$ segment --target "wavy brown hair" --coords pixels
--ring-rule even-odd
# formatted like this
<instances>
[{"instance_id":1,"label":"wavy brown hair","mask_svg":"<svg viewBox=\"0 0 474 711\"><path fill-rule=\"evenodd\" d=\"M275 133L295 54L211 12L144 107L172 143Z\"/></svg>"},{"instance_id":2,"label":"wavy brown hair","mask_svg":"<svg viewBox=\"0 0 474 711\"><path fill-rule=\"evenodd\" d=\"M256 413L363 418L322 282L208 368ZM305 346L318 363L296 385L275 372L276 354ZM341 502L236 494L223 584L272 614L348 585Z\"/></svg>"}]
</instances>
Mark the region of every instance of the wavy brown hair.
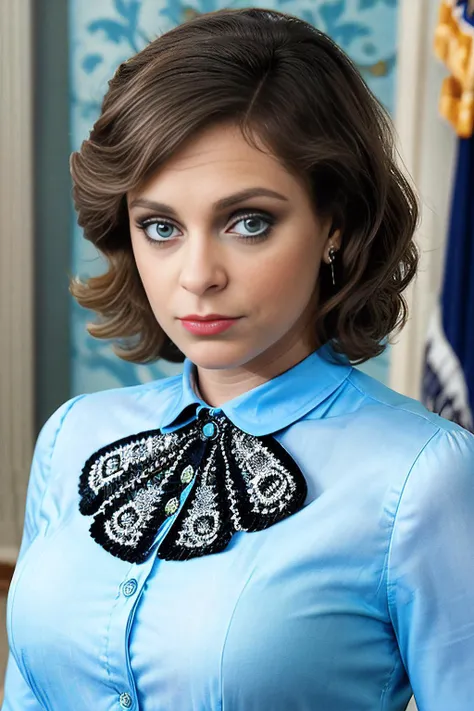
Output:
<instances>
[{"instance_id":1,"label":"wavy brown hair","mask_svg":"<svg viewBox=\"0 0 474 711\"><path fill-rule=\"evenodd\" d=\"M92 337L115 340L115 352L121 359L144 364L162 358L179 363L185 356L160 328L153 314L137 270L131 246L126 195L139 189L182 145L204 127L232 121L255 149L262 145L290 171L304 178L318 215L331 217L333 226L342 230L342 244L335 263L337 288L333 287L328 268L321 270L319 278L320 297L315 327L319 342L332 341L335 349L357 364L383 352L387 338L407 320L407 307L402 293L414 276L419 258L413 239L418 219L417 198L409 182L397 166L391 120L347 56L328 36L297 18L274 10L255 9L223 10L202 15L158 37L116 70L102 104L101 114L81 148L70 156L74 203L85 235L107 259L108 271L83 281L72 277L69 290L81 306L96 311L101 321L87 325Z\"/></svg>"}]
</instances>

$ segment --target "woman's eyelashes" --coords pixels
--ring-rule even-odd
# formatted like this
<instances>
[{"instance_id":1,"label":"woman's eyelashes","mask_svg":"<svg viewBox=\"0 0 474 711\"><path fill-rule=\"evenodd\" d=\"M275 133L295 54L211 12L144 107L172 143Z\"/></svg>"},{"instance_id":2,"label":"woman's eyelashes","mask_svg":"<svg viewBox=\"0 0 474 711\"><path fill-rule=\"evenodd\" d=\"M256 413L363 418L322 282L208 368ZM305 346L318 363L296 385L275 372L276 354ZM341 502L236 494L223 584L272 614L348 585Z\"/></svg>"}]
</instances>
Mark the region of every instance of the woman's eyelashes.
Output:
<instances>
[{"instance_id":1,"label":"woman's eyelashes","mask_svg":"<svg viewBox=\"0 0 474 711\"><path fill-rule=\"evenodd\" d=\"M257 211L241 211L232 215L233 221L227 231L234 229L241 225L234 233L242 240L247 243L262 241L268 238L276 221L275 217L267 212ZM180 232L179 228L170 220L154 216L138 218L135 223L137 228L141 230L148 241L157 245L163 245L170 241L178 235L173 230ZM235 219L238 214L240 219Z\"/></svg>"}]
</instances>

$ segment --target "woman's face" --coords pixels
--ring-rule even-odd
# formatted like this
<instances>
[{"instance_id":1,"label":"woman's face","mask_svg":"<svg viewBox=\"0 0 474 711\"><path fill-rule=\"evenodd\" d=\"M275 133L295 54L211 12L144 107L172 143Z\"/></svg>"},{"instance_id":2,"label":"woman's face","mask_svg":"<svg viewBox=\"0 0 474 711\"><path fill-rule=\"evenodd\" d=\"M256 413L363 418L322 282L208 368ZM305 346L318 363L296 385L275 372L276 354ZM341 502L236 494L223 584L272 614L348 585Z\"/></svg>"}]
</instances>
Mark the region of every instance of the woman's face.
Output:
<instances>
[{"instance_id":1,"label":"woman's face","mask_svg":"<svg viewBox=\"0 0 474 711\"><path fill-rule=\"evenodd\" d=\"M132 246L138 270L156 320L168 336L191 361L204 369L258 368L290 352L295 363L318 347L314 334L314 314L317 303L317 282L321 259L327 248L328 225L321 223L302 184L273 157L250 146L236 127L219 126L207 130L173 157L137 194L128 194L128 200ZM184 327L182 319L189 315L205 316L215 314L236 320L225 330L206 334Z\"/></svg>"}]
</instances>

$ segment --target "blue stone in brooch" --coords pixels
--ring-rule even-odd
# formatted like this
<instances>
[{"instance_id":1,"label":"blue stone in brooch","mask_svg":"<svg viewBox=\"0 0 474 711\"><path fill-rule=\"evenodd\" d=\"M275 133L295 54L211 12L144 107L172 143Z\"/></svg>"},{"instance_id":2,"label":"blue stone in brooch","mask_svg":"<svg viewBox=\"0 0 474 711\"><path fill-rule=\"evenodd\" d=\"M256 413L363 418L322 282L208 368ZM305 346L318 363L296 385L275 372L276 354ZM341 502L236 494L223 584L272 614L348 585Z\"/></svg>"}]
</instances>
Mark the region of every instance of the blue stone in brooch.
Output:
<instances>
[{"instance_id":1,"label":"blue stone in brooch","mask_svg":"<svg viewBox=\"0 0 474 711\"><path fill-rule=\"evenodd\" d=\"M215 422L208 422L203 426L202 431L202 432L207 439L216 439L218 434L218 428Z\"/></svg>"},{"instance_id":2,"label":"blue stone in brooch","mask_svg":"<svg viewBox=\"0 0 474 711\"><path fill-rule=\"evenodd\" d=\"M212 438L215 434L216 432L216 427L214 423L208 423L203 427L203 431L204 435L208 438Z\"/></svg>"},{"instance_id":3,"label":"blue stone in brooch","mask_svg":"<svg viewBox=\"0 0 474 711\"><path fill-rule=\"evenodd\" d=\"M204 439L210 440L214 440L218 438L219 432L219 427L216 421L212 416L215 411L214 409L209 410L209 409L203 407L203 408L199 410L197 416L198 420L201 424L201 431ZM219 410L220 414L222 412ZM222 414L219 415L222 417Z\"/></svg>"}]
</instances>

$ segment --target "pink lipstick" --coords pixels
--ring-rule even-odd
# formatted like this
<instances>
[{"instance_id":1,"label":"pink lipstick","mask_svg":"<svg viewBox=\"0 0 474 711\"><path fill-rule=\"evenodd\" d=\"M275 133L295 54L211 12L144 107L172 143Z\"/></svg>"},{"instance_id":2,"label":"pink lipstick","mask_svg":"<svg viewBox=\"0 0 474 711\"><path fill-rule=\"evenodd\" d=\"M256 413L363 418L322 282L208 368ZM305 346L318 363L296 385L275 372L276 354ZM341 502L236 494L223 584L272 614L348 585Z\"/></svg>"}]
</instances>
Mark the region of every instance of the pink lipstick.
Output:
<instances>
[{"instance_id":1,"label":"pink lipstick","mask_svg":"<svg viewBox=\"0 0 474 711\"><path fill-rule=\"evenodd\" d=\"M238 319L225 317L218 314L213 314L203 317L192 314L180 319L184 327L190 332L196 335L214 335L219 334L231 327Z\"/></svg>"}]
</instances>

